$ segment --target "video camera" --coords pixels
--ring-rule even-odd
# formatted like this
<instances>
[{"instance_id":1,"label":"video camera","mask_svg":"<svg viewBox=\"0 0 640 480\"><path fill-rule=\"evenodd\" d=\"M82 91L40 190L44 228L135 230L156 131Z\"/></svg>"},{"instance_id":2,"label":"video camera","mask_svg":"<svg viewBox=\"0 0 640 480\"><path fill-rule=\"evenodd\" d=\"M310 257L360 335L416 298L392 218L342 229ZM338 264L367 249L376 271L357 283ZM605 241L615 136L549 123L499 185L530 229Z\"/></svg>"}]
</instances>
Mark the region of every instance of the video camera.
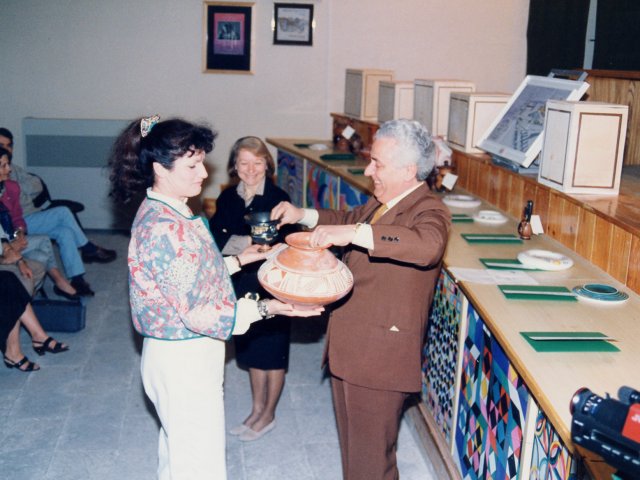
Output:
<instances>
[{"instance_id":1,"label":"video camera","mask_svg":"<svg viewBox=\"0 0 640 480\"><path fill-rule=\"evenodd\" d=\"M604 399L586 388L579 389L573 396L570 406L570 411L572 415L571 430L572 440L577 444L599 455L611 466L618 469L624 478L640 478L640 392L625 385L618 390L618 400L611 398L607 395Z\"/></svg>"}]
</instances>

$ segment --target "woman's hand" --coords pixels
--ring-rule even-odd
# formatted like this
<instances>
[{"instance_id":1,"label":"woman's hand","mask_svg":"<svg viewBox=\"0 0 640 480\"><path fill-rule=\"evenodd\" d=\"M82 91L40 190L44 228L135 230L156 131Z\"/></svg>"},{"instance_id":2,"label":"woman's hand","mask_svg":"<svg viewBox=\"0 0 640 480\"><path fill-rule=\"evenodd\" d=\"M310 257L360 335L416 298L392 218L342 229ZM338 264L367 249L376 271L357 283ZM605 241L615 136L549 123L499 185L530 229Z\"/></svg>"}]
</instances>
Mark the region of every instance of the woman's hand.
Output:
<instances>
[{"instance_id":1,"label":"woman's hand","mask_svg":"<svg viewBox=\"0 0 640 480\"><path fill-rule=\"evenodd\" d=\"M10 242L11 247L15 250L19 252L23 251L28 245L27 235L22 234L17 236L16 235L15 239Z\"/></svg>"},{"instance_id":2,"label":"woman's hand","mask_svg":"<svg viewBox=\"0 0 640 480\"><path fill-rule=\"evenodd\" d=\"M31 269L28 265L27 262L22 259L18 261L17 265L20 271L23 276L29 279L33 279L33 273Z\"/></svg>"},{"instance_id":3,"label":"woman's hand","mask_svg":"<svg viewBox=\"0 0 640 480\"><path fill-rule=\"evenodd\" d=\"M264 246L253 244L248 247L241 253L237 255L238 260L239 259L241 266L258 261L265 260L273 250L273 248L280 246L282 244L275 244L272 248L265 251L261 251L260 248Z\"/></svg>"},{"instance_id":4,"label":"woman's hand","mask_svg":"<svg viewBox=\"0 0 640 480\"><path fill-rule=\"evenodd\" d=\"M281 220L277 226L278 229L285 224L297 224L304 216L304 209L296 207L288 202L280 202L272 209L270 217L273 220Z\"/></svg>"},{"instance_id":5,"label":"woman's hand","mask_svg":"<svg viewBox=\"0 0 640 480\"><path fill-rule=\"evenodd\" d=\"M308 317L320 315L324 311L324 307L320 306L306 309L302 309L291 304L284 303L274 299L270 299L265 302L267 304L268 310L270 315L281 315L295 317Z\"/></svg>"},{"instance_id":6,"label":"woman's hand","mask_svg":"<svg viewBox=\"0 0 640 480\"><path fill-rule=\"evenodd\" d=\"M12 244L4 244L3 254L1 258L1 263L5 265L15 264L21 257L21 253L10 245Z\"/></svg>"}]
</instances>

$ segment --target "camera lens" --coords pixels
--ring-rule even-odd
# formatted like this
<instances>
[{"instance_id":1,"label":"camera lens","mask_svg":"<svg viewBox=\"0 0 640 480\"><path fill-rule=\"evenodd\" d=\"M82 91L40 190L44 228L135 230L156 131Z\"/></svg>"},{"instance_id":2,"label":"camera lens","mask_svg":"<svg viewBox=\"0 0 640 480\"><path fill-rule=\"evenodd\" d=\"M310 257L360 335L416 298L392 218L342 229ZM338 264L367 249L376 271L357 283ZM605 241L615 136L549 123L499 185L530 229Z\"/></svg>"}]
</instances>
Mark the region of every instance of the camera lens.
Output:
<instances>
[{"instance_id":1,"label":"camera lens","mask_svg":"<svg viewBox=\"0 0 640 480\"><path fill-rule=\"evenodd\" d=\"M576 410L579 410L584 403L589 397L592 393L588 388L582 387L575 392L571 400L569 407L570 413L573 415Z\"/></svg>"}]
</instances>

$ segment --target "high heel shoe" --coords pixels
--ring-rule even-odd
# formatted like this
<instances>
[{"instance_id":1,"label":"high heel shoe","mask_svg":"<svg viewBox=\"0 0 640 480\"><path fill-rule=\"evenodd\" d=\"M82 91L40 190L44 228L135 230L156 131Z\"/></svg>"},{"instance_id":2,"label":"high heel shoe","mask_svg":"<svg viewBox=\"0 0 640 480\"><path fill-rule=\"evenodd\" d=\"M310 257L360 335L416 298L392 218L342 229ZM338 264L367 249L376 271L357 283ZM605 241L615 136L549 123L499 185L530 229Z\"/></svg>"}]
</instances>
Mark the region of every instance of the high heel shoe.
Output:
<instances>
[{"instance_id":1,"label":"high heel shoe","mask_svg":"<svg viewBox=\"0 0 640 480\"><path fill-rule=\"evenodd\" d=\"M51 342L55 341L52 337L48 337L42 342L32 341L33 348L36 353L40 356L44 355L46 351L47 352L55 354L67 351L69 350L69 347L57 341L54 347L50 346Z\"/></svg>"},{"instance_id":2,"label":"high heel shoe","mask_svg":"<svg viewBox=\"0 0 640 480\"><path fill-rule=\"evenodd\" d=\"M39 366L33 362L29 361L25 355L20 361L16 362L9 359L9 358L5 356L3 357L6 367L10 369L15 368L22 372L28 372L41 370ZM24 365L26 365L26 368L20 368Z\"/></svg>"},{"instance_id":3,"label":"high heel shoe","mask_svg":"<svg viewBox=\"0 0 640 480\"><path fill-rule=\"evenodd\" d=\"M56 295L64 297L70 300L77 300L81 298L77 293L75 294L71 294L64 291L55 285L54 284L53 289L56 294Z\"/></svg>"}]
</instances>

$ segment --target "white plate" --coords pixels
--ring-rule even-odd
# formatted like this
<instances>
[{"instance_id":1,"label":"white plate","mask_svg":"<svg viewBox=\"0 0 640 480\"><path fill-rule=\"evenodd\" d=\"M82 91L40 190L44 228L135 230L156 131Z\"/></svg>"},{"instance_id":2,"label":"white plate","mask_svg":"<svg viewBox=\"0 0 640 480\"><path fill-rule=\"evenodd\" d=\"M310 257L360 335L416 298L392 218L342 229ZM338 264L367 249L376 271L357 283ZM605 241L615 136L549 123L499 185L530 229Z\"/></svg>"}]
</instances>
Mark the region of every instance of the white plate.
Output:
<instances>
[{"instance_id":1,"label":"white plate","mask_svg":"<svg viewBox=\"0 0 640 480\"><path fill-rule=\"evenodd\" d=\"M474 215L473 216L473 220L478 223L482 224L493 225L498 225L506 223L508 220L508 218L497 211L491 210L481 210Z\"/></svg>"},{"instance_id":2,"label":"white plate","mask_svg":"<svg viewBox=\"0 0 640 480\"><path fill-rule=\"evenodd\" d=\"M317 143L315 144L310 144L308 148L312 150L321 151L327 150L329 148L324 144Z\"/></svg>"},{"instance_id":3,"label":"white plate","mask_svg":"<svg viewBox=\"0 0 640 480\"><path fill-rule=\"evenodd\" d=\"M465 208L473 208L477 207L481 205L481 201L472 196L464 195L449 195L444 197L442 201L447 205L454 207Z\"/></svg>"},{"instance_id":4,"label":"white plate","mask_svg":"<svg viewBox=\"0 0 640 480\"><path fill-rule=\"evenodd\" d=\"M517 255L517 259L523 264L537 268L541 270L556 271L565 270L573 266L573 261L568 257L559 253L545 250L533 249L521 252Z\"/></svg>"}]
</instances>

